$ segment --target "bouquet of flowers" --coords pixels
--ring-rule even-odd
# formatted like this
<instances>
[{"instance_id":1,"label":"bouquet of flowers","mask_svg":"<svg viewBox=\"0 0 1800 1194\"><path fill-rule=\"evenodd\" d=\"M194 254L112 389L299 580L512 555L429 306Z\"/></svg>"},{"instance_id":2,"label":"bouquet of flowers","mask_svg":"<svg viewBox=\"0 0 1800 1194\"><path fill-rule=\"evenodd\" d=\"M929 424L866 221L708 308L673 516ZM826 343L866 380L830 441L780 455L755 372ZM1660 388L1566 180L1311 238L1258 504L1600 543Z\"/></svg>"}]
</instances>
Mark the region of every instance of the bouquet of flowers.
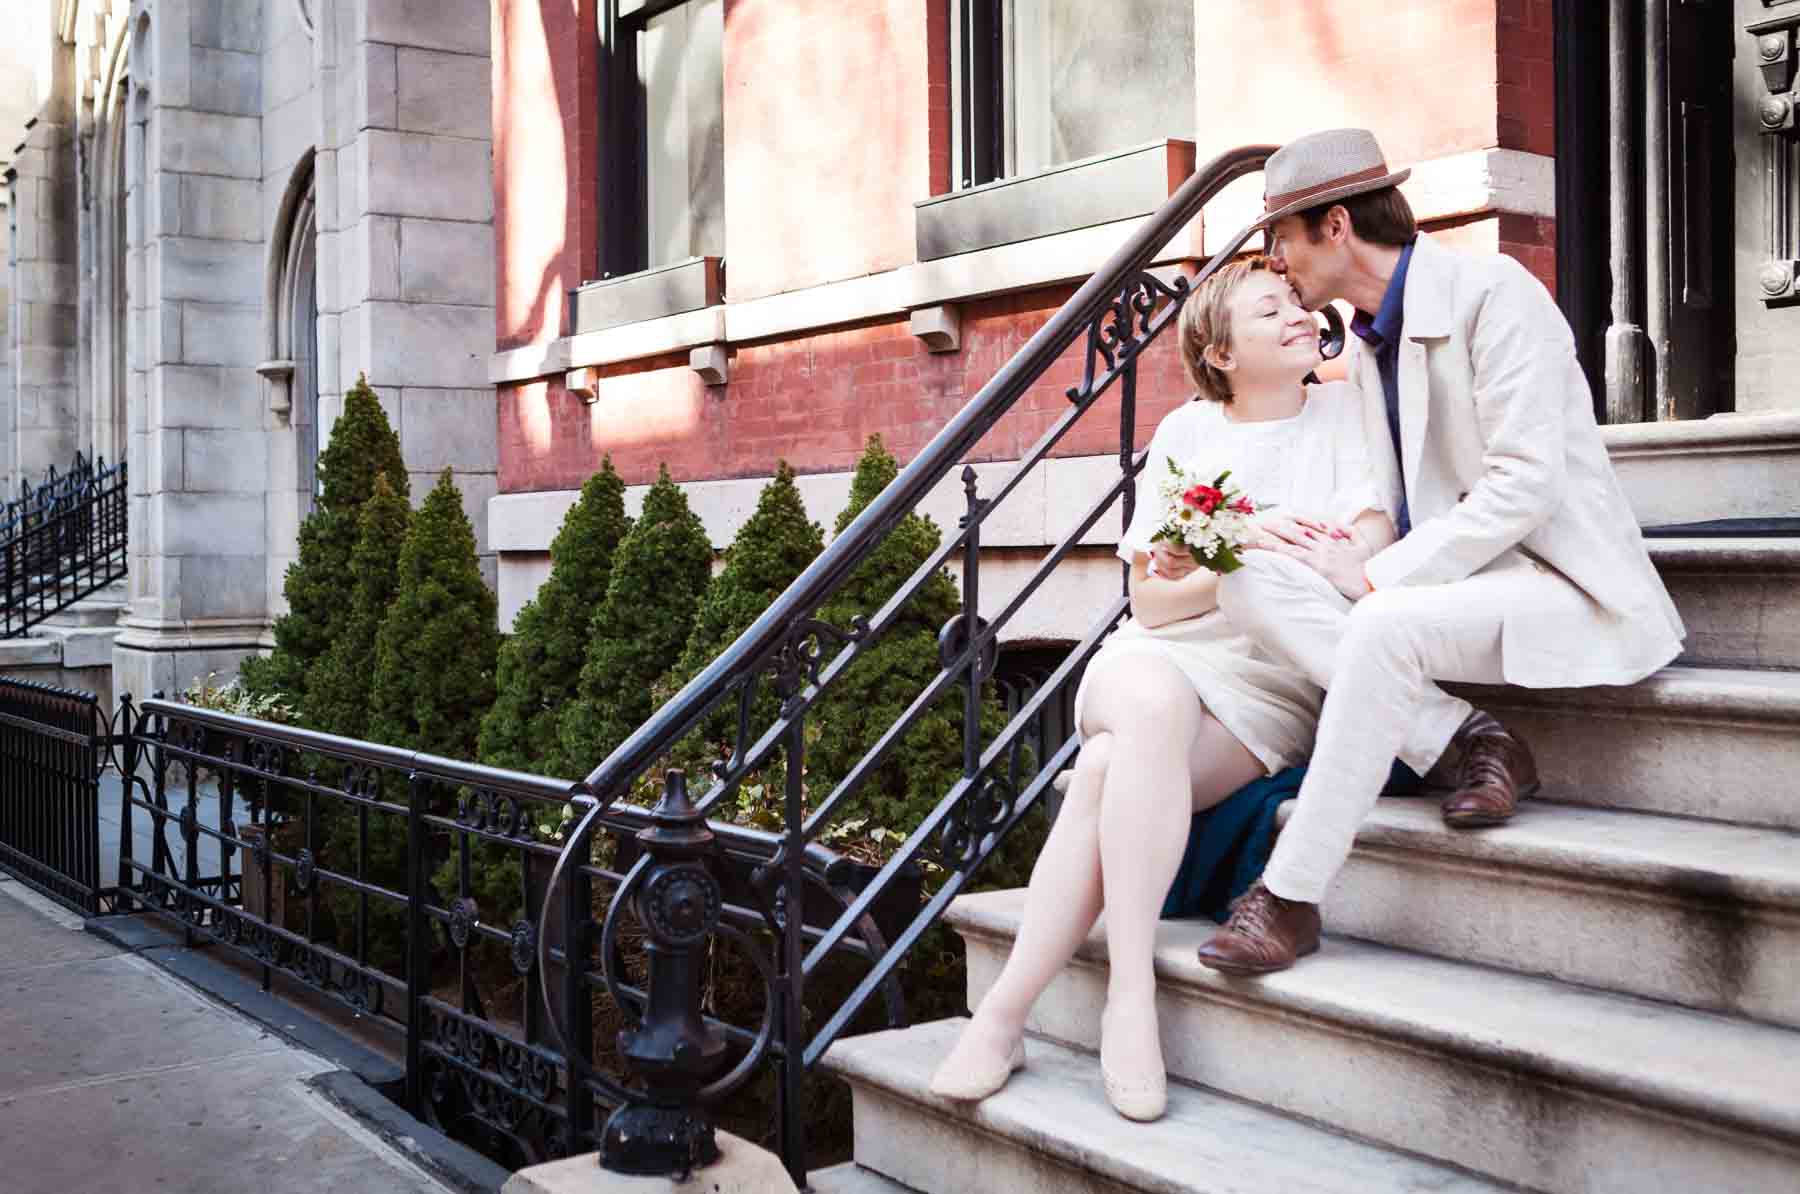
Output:
<instances>
[{"instance_id":1,"label":"bouquet of flowers","mask_svg":"<svg viewBox=\"0 0 1800 1194\"><path fill-rule=\"evenodd\" d=\"M1167 473L1158 490L1164 505L1164 518L1151 540L1180 543L1188 547L1196 563L1222 575L1242 566L1238 552L1252 537L1255 506L1241 491L1227 485L1230 469L1208 482L1182 469L1170 458Z\"/></svg>"}]
</instances>

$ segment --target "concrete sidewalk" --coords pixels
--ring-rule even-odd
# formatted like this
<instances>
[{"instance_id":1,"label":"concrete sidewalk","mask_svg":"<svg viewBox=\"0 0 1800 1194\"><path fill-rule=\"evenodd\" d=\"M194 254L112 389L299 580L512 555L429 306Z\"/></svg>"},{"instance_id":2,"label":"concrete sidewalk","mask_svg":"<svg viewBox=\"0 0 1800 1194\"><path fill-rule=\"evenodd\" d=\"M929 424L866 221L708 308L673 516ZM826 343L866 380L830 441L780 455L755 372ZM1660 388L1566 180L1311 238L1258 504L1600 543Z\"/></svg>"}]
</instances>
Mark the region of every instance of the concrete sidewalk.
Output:
<instances>
[{"instance_id":1,"label":"concrete sidewalk","mask_svg":"<svg viewBox=\"0 0 1800 1194\"><path fill-rule=\"evenodd\" d=\"M140 1192L318 1194L441 1194L447 1188L317 1092L307 1081L334 1069L332 1064L267 1032L249 1020L207 999L144 960L82 931L81 921L0 874L0 1189L10 1194L136 1194Z\"/></svg>"}]
</instances>

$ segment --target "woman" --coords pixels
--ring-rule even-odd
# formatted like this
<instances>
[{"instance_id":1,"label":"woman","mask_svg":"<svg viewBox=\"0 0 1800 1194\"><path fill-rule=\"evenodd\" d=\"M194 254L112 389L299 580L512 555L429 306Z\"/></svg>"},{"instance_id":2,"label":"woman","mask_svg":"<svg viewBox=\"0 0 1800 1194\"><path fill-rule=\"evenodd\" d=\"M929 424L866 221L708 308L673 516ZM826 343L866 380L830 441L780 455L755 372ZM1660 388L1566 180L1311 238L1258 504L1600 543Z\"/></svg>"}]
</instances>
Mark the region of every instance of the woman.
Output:
<instances>
[{"instance_id":1,"label":"woman","mask_svg":"<svg viewBox=\"0 0 1800 1194\"><path fill-rule=\"evenodd\" d=\"M1192 814L1215 805L1248 782L1304 760L1310 751L1322 694L1307 678L1260 653L1217 612L1218 575L1202 568L1174 581L1157 574L1154 558L1177 549L1149 541L1164 515L1158 494L1170 458L1200 474L1232 471L1231 482L1257 503L1264 532L1290 538L1324 534L1352 535L1379 549L1395 537L1368 478L1360 405L1349 383L1304 384L1320 360L1317 326L1285 281L1258 258L1227 265L1199 286L1180 316L1180 350L1199 395L1161 421L1138 481L1135 514L1118 550L1129 565L1132 614L1092 659L1076 698L1076 723L1084 741L1061 809L1031 877L1022 924L1008 962L932 1081L934 1094L973 1101L997 1091L1023 1062L1022 1033L1028 1010L1086 936L1104 906L1110 977L1101 1031L1101 1068L1107 1099L1126 1118L1149 1121L1162 1115L1167 1091L1156 1017L1153 947L1159 912L1182 857Z\"/></svg>"}]
</instances>

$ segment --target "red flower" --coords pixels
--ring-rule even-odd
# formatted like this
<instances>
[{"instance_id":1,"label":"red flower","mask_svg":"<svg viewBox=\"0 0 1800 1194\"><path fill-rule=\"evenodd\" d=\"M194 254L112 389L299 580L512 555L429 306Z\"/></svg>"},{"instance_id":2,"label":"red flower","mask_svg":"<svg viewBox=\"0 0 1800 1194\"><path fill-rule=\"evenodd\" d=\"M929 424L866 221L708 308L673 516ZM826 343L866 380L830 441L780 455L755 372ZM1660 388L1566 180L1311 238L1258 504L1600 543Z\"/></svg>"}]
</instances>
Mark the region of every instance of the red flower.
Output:
<instances>
[{"instance_id":1,"label":"red flower","mask_svg":"<svg viewBox=\"0 0 1800 1194\"><path fill-rule=\"evenodd\" d=\"M1183 501L1188 505L1197 509L1202 513L1210 516L1223 500L1224 494L1215 487L1198 484L1189 488L1183 495Z\"/></svg>"},{"instance_id":2,"label":"red flower","mask_svg":"<svg viewBox=\"0 0 1800 1194\"><path fill-rule=\"evenodd\" d=\"M1241 514L1249 515L1254 513L1255 509L1250 500L1246 497L1241 496L1230 504L1230 509Z\"/></svg>"}]
</instances>

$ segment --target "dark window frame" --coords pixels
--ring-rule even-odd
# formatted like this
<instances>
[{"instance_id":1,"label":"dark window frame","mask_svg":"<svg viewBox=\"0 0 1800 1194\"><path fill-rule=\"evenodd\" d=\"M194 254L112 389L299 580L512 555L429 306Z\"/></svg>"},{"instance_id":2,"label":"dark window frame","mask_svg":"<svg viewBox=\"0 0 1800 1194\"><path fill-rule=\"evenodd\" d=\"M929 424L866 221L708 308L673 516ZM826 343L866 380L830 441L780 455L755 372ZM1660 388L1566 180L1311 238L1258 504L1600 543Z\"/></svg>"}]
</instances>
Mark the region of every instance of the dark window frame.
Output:
<instances>
[{"instance_id":1,"label":"dark window frame","mask_svg":"<svg viewBox=\"0 0 1800 1194\"><path fill-rule=\"evenodd\" d=\"M961 159L957 164L958 189L970 189L1005 177L1006 95L1004 40L1004 0L961 0L958 38L960 69L961 129Z\"/></svg>"},{"instance_id":2,"label":"dark window frame","mask_svg":"<svg viewBox=\"0 0 1800 1194\"><path fill-rule=\"evenodd\" d=\"M598 18L600 50L598 60L601 146L599 168L605 183L600 213L599 264L603 280L649 269L648 156L647 98L639 70L640 39L649 21L691 0L603 0Z\"/></svg>"}]
</instances>

